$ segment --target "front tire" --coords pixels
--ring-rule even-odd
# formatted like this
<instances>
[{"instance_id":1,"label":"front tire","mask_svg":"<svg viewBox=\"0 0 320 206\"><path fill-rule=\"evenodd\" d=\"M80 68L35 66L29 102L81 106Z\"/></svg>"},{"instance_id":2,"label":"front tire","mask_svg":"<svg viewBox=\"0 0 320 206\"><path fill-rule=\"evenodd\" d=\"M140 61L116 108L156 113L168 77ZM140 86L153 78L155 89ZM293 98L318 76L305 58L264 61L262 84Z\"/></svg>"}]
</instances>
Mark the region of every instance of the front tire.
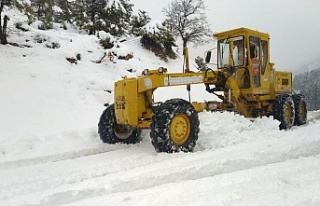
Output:
<instances>
[{"instance_id":1,"label":"front tire","mask_svg":"<svg viewBox=\"0 0 320 206\"><path fill-rule=\"evenodd\" d=\"M295 115L295 109L293 100L291 96L292 95L285 94L284 94L277 96L277 97L274 102L273 109L273 113L274 119L276 119L280 121L280 125L279 126L280 130L285 130L290 128L294 125Z\"/></svg>"},{"instance_id":2,"label":"front tire","mask_svg":"<svg viewBox=\"0 0 320 206\"><path fill-rule=\"evenodd\" d=\"M140 139L141 129L123 125L120 125L116 123L115 119L114 104L111 104L105 109L100 118L100 120L98 124L98 132L100 136L100 139L105 143L114 144L120 142L130 144L140 141Z\"/></svg>"},{"instance_id":3,"label":"front tire","mask_svg":"<svg viewBox=\"0 0 320 206\"><path fill-rule=\"evenodd\" d=\"M166 152L170 153L183 151L184 152L192 152L198 138L199 128L199 122L198 115L196 111L193 106L189 102L182 99L173 99L165 102L166 103L161 104L152 119L152 123L151 127L150 136L152 140L153 145L158 152Z\"/></svg>"}]
</instances>

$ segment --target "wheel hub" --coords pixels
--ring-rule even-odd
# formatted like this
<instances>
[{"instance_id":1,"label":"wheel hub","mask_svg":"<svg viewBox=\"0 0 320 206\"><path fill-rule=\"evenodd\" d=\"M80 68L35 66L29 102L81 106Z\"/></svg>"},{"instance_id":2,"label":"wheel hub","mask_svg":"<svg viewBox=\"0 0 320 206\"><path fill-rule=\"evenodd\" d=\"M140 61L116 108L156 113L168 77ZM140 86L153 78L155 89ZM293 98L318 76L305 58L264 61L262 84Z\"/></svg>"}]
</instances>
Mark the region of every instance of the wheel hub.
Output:
<instances>
[{"instance_id":1,"label":"wheel hub","mask_svg":"<svg viewBox=\"0 0 320 206\"><path fill-rule=\"evenodd\" d=\"M188 116L184 114L179 114L172 119L170 126L170 136L172 141L177 145L182 145L188 140L190 133L190 122Z\"/></svg>"},{"instance_id":2,"label":"wheel hub","mask_svg":"<svg viewBox=\"0 0 320 206\"><path fill-rule=\"evenodd\" d=\"M299 116L303 118L304 120L306 117L306 115L305 106L302 102L299 106Z\"/></svg>"},{"instance_id":3,"label":"wheel hub","mask_svg":"<svg viewBox=\"0 0 320 206\"><path fill-rule=\"evenodd\" d=\"M291 106L290 104L286 104L285 107L285 118L284 118L286 123L290 123L292 119L293 115L292 111Z\"/></svg>"},{"instance_id":4,"label":"wheel hub","mask_svg":"<svg viewBox=\"0 0 320 206\"><path fill-rule=\"evenodd\" d=\"M128 126L118 125L114 125L113 130L115 134L117 137L118 138L124 140L130 137L131 133L132 134L134 130L134 128Z\"/></svg>"}]
</instances>

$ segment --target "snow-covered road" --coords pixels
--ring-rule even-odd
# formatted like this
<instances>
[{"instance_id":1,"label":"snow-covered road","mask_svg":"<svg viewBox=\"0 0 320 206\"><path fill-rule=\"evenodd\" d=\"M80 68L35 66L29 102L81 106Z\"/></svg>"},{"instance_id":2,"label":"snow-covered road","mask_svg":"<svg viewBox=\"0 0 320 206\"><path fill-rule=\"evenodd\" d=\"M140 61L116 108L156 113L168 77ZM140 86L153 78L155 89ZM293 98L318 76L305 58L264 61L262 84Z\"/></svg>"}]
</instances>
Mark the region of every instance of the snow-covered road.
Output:
<instances>
[{"instance_id":1,"label":"snow-covered road","mask_svg":"<svg viewBox=\"0 0 320 206\"><path fill-rule=\"evenodd\" d=\"M261 133L252 129L244 130L239 133L253 131L260 140L254 139L249 140L240 136L238 143L230 142L222 146L214 146L214 134L199 141L199 145L194 153L184 153L170 154L156 153L150 143L148 131L143 132L144 139L141 143L134 145L102 145L94 149L73 150L68 153L58 154L16 161L7 161L0 164L1 187L0 198L0 205L142 205L278 205L292 205L292 200L295 205L320 204L320 150L319 123L320 112L310 114L309 124L302 127L296 127L286 132L275 130L268 131L261 129ZM212 123L221 115L228 117L228 121L246 120L245 118L229 113L205 113L200 115L201 120ZM259 119L248 125L253 128L260 126ZM208 130L209 126L202 126L202 130ZM228 134L224 134L225 138L233 138ZM266 118L260 122L271 121Z\"/></svg>"}]
</instances>

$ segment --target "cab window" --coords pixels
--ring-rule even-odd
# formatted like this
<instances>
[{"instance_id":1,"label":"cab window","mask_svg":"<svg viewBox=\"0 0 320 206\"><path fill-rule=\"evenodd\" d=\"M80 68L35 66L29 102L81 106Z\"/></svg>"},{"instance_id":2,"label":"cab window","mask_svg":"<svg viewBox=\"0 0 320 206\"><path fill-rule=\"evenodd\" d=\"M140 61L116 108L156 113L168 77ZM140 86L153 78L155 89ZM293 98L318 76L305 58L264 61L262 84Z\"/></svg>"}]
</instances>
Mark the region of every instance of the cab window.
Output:
<instances>
[{"instance_id":1,"label":"cab window","mask_svg":"<svg viewBox=\"0 0 320 206\"><path fill-rule=\"evenodd\" d=\"M228 38L219 40L218 43L218 68L228 67L233 65L234 66L240 66L244 65L244 57L245 53L244 46L244 37L242 36L238 36L236 37ZM230 42L233 41L233 52L231 57L230 50Z\"/></svg>"}]
</instances>

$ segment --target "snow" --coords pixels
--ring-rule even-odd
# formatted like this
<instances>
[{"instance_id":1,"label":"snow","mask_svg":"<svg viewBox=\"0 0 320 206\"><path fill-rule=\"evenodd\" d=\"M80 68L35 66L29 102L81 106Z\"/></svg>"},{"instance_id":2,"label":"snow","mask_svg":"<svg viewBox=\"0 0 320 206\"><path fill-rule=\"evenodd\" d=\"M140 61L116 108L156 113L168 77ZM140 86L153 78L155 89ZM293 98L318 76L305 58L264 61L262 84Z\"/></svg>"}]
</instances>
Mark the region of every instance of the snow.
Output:
<instances>
[{"instance_id":1,"label":"snow","mask_svg":"<svg viewBox=\"0 0 320 206\"><path fill-rule=\"evenodd\" d=\"M59 12L63 12L63 10L59 7L55 5L53 8L53 11L58 13Z\"/></svg>"},{"instance_id":2,"label":"snow","mask_svg":"<svg viewBox=\"0 0 320 206\"><path fill-rule=\"evenodd\" d=\"M29 0L18 0L17 2L21 4L30 5L31 5L31 1Z\"/></svg>"},{"instance_id":3,"label":"snow","mask_svg":"<svg viewBox=\"0 0 320 206\"><path fill-rule=\"evenodd\" d=\"M112 8L113 5L116 9L120 9L123 13L127 13L126 9L125 9L120 0L107 0L107 3L106 8Z\"/></svg>"},{"instance_id":4,"label":"snow","mask_svg":"<svg viewBox=\"0 0 320 206\"><path fill-rule=\"evenodd\" d=\"M146 68L168 67L169 72L182 72L182 58L165 63L141 47L138 38L119 43L112 51L119 55L133 54L133 59L111 61L107 58L102 59L100 64L94 63L112 50L104 50L100 45L97 37L70 31L59 30L41 31L26 25L30 32L23 32L14 28L11 20L9 42L16 42L26 47L22 48L6 45L0 45L0 188L0 205L67 205L71 206L94 205L229 205L315 206L320 205L320 111L309 112L307 124L284 132L278 129L279 123L271 118L246 119L242 116L227 112L199 112L200 126L199 139L193 153L181 153L169 154L156 152L151 143L148 130L144 130L142 134L143 139L140 143L132 145L121 144L109 145L101 142L97 133L97 123L104 108L103 103L113 103L113 82L124 76L133 77L140 74ZM155 94L156 102L178 97L187 99L188 95L183 86L159 89ZM191 92L192 100L212 100L211 94L206 94L203 85L192 86ZM78 53L82 58L72 65L66 58L76 58ZM56 42L60 47L54 50L47 47ZM37 43L40 38L43 43ZM135 72L129 73L130 68Z\"/></svg>"},{"instance_id":5,"label":"snow","mask_svg":"<svg viewBox=\"0 0 320 206\"><path fill-rule=\"evenodd\" d=\"M164 27L162 26L162 22L160 21L152 21L148 23L142 28L148 33L149 33L153 34L158 33L161 31L158 29Z\"/></svg>"}]
</instances>

